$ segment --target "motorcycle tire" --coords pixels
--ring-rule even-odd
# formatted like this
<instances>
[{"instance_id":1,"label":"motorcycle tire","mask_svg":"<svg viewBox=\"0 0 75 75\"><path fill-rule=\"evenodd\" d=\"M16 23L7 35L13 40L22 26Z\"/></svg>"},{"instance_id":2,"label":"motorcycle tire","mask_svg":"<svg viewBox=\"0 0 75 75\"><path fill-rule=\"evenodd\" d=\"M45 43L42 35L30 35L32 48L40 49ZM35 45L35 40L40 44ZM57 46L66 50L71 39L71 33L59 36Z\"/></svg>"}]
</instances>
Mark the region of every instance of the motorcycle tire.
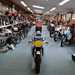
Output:
<instances>
[{"instance_id":1,"label":"motorcycle tire","mask_svg":"<svg viewBox=\"0 0 75 75\"><path fill-rule=\"evenodd\" d=\"M54 40L56 43L57 40L54 36Z\"/></svg>"},{"instance_id":2,"label":"motorcycle tire","mask_svg":"<svg viewBox=\"0 0 75 75\"><path fill-rule=\"evenodd\" d=\"M75 54L72 54L72 59L75 63Z\"/></svg>"},{"instance_id":3,"label":"motorcycle tire","mask_svg":"<svg viewBox=\"0 0 75 75\"><path fill-rule=\"evenodd\" d=\"M41 73L40 72L40 65L37 65L35 68L36 75L37 74Z\"/></svg>"},{"instance_id":4,"label":"motorcycle tire","mask_svg":"<svg viewBox=\"0 0 75 75\"><path fill-rule=\"evenodd\" d=\"M61 47L63 47L65 43L65 38L66 37L62 36L61 41Z\"/></svg>"},{"instance_id":5,"label":"motorcycle tire","mask_svg":"<svg viewBox=\"0 0 75 75\"><path fill-rule=\"evenodd\" d=\"M62 41L61 42L61 47L65 46L64 45Z\"/></svg>"},{"instance_id":6,"label":"motorcycle tire","mask_svg":"<svg viewBox=\"0 0 75 75\"><path fill-rule=\"evenodd\" d=\"M0 42L0 48L4 47L5 45L6 47L6 41L2 40Z\"/></svg>"}]
</instances>

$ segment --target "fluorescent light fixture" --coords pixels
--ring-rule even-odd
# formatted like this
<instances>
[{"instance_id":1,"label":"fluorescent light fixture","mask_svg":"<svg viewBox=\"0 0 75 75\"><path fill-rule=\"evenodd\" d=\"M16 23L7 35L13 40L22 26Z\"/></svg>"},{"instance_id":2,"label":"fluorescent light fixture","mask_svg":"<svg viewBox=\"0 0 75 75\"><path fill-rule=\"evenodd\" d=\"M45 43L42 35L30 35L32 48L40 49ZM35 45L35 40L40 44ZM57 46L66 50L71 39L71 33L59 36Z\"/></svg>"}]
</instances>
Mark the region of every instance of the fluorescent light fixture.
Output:
<instances>
[{"instance_id":1,"label":"fluorescent light fixture","mask_svg":"<svg viewBox=\"0 0 75 75\"><path fill-rule=\"evenodd\" d=\"M35 9L34 11L37 13L42 13L44 11Z\"/></svg>"},{"instance_id":2,"label":"fluorescent light fixture","mask_svg":"<svg viewBox=\"0 0 75 75\"><path fill-rule=\"evenodd\" d=\"M41 9L45 9L45 7L40 6L36 5L32 5L32 7Z\"/></svg>"},{"instance_id":3,"label":"fluorescent light fixture","mask_svg":"<svg viewBox=\"0 0 75 75\"><path fill-rule=\"evenodd\" d=\"M57 7L52 7L54 8L50 9L50 11L54 11L56 8Z\"/></svg>"},{"instance_id":4,"label":"fluorescent light fixture","mask_svg":"<svg viewBox=\"0 0 75 75\"><path fill-rule=\"evenodd\" d=\"M64 0L58 4L61 6L65 4L71 0Z\"/></svg>"},{"instance_id":5,"label":"fluorescent light fixture","mask_svg":"<svg viewBox=\"0 0 75 75\"><path fill-rule=\"evenodd\" d=\"M31 12L33 13L32 9Z\"/></svg>"},{"instance_id":6,"label":"fluorescent light fixture","mask_svg":"<svg viewBox=\"0 0 75 75\"><path fill-rule=\"evenodd\" d=\"M31 12L33 13L33 11L28 7L27 9Z\"/></svg>"},{"instance_id":7,"label":"fluorescent light fixture","mask_svg":"<svg viewBox=\"0 0 75 75\"><path fill-rule=\"evenodd\" d=\"M5 9L8 10L8 7Z\"/></svg>"},{"instance_id":8,"label":"fluorescent light fixture","mask_svg":"<svg viewBox=\"0 0 75 75\"><path fill-rule=\"evenodd\" d=\"M28 7L27 9L30 11L32 10Z\"/></svg>"},{"instance_id":9,"label":"fluorescent light fixture","mask_svg":"<svg viewBox=\"0 0 75 75\"><path fill-rule=\"evenodd\" d=\"M27 4L23 1L21 1L21 4L25 7L27 7Z\"/></svg>"},{"instance_id":10,"label":"fluorescent light fixture","mask_svg":"<svg viewBox=\"0 0 75 75\"><path fill-rule=\"evenodd\" d=\"M33 12L31 9L29 10L32 12Z\"/></svg>"},{"instance_id":11,"label":"fluorescent light fixture","mask_svg":"<svg viewBox=\"0 0 75 75\"><path fill-rule=\"evenodd\" d=\"M44 14L49 14L49 11L48 11Z\"/></svg>"}]
</instances>

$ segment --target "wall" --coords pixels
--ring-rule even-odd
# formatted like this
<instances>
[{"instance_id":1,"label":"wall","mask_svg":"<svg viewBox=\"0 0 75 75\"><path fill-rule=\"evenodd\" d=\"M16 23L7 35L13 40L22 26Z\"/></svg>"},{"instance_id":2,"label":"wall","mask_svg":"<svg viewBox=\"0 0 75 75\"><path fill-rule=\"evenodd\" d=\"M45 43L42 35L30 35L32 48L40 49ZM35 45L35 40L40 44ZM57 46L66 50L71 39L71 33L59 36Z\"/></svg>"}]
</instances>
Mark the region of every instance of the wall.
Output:
<instances>
[{"instance_id":1,"label":"wall","mask_svg":"<svg viewBox=\"0 0 75 75\"><path fill-rule=\"evenodd\" d=\"M7 9L8 11L8 7L4 5L0 2L0 14L4 14Z\"/></svg>"}]
</instances>

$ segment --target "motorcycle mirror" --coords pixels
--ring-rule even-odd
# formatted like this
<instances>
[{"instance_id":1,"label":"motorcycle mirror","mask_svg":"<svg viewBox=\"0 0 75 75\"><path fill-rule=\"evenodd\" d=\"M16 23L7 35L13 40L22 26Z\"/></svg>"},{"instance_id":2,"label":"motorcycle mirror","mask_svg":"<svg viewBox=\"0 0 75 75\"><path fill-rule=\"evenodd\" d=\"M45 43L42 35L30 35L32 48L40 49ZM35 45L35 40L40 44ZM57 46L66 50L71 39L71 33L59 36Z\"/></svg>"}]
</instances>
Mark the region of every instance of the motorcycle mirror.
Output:
<instances>
[{"instance_id":1,"label":"motorcycle mirror","mask_svg":"<svg viewBox=\"0 0 75 75\"><path fill-rule=\"evenodd\" d=\"M32 35L35 35L35 32L33 32Z\"/></svg>"},{"instance_id":2,"label":"motorcycle mirror","mask_svg":"<svg viewBox=\"0 0 75 75\"><path fill-rule=\"evenodd\" d=\"M48 42L45 42L46 45L48 45Z\"/></svg>"}]
</instances>

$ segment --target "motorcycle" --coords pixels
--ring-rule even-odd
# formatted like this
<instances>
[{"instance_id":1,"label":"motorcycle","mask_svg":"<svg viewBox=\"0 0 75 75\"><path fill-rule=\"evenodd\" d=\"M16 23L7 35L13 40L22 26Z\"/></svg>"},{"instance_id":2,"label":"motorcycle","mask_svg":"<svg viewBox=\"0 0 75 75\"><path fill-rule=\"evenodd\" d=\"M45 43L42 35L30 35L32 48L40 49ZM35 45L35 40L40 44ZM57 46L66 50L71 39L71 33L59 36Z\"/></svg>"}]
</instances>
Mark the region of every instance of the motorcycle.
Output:
<instances>
[{"instance_id":1,"label":"motorcycle","mask_svg":"<svg viewBox=\"0 0 75 75\"><path fill-rule=\"evenodd\" d=\"M55 42L60 39L61 39L61 35L62 35L59 31L55 31L54 36L54 40Z\"/></svg>"},{"instance_id":2,"label":"motorcycle","mask_svg":"<svg viewBox=\"0 0 75 75\"><path fill-rule=\"evenodd\" d=\"M61 47L62 47L66 44L68 44L69 46L71 37L69 34L69 37L65 36L67 35L62 35L61 42Z\"/></svg>"},{"instance_id":3,"label":"motorcycle","mask_svg":"<svg viewBox=\"0 0 75 75\"><path fill-rule=\"evenodd\" d=\"M59 32L55 31L54 36L54 41L56 42L59 38Z\"/></svg>"}]
</instances>

